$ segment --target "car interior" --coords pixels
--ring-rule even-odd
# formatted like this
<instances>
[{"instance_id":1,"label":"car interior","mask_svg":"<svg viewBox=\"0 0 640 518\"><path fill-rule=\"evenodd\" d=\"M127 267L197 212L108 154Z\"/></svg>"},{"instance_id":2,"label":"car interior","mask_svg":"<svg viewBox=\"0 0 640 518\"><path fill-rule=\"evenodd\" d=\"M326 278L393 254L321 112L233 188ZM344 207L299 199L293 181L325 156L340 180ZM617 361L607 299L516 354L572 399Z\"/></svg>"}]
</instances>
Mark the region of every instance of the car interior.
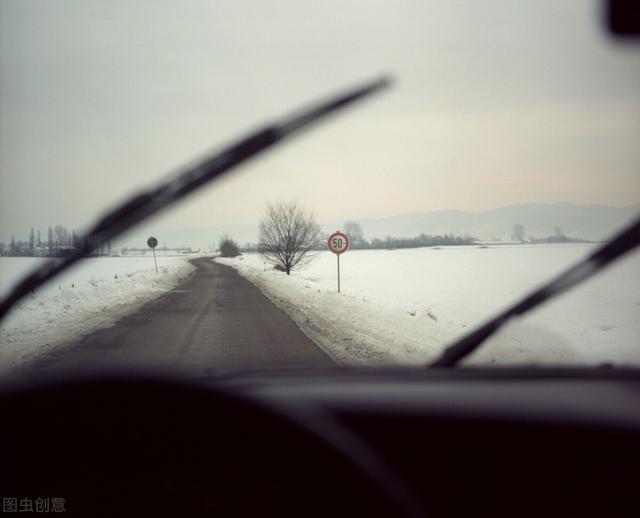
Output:
<instances>
[{"instance_id":1,"label":"car interior","mask_svg":"<svg viewBox=\"0 0 640 518\"><path fill-rule=\"evenodd\" d=\"M388 367L293 371L252 371L208 377L175 377L170 372L111 370L105 366L22 379L4 379L0 388L2 455L0 482L3 495L63 495L69 504L65 514L76 516L445 516L639 516L640 370L603 364L597 367L470 367L462 361L504 324L591 277L640 244L640 220L597 251L451 345L436 362L423 368ZM24 279L1 303L0 319L34 288L51 279L100 245L251 158L346 106L382 92L394 83L384 76L320 101L237 141L229 147L147 191L137 194L105 216L87 233L76 255L48 263ZM640 35L638 3L612 0L603 4L603 17L611 38L632 46Z\"/></svg>"}]
</instances>

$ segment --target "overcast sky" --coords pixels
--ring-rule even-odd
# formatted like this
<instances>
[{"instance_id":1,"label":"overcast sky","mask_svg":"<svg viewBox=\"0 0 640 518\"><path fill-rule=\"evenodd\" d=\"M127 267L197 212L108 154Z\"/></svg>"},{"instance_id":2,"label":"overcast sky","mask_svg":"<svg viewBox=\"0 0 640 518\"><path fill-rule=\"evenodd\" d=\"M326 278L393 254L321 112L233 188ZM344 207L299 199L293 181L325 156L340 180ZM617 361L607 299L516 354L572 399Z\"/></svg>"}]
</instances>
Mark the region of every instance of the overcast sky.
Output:
<instances>
[{"instance_id":1,"label":"overcast sky","mask_svg":"<svg viewBox=\"0 0 640 518\"><path fill-rule=\"evenodd\" d=\"M0 1L0 240L26 235L29 228L59 223L80 228L135 188L146 185L263 122L288 113L290 109L383 72L391 73L397 82L392 90L341 115L205 190L162 217L161 224L173 228L256 222L268 201L296 198L314 210L322 222L446 209L483 210L512 204L561 201L622 206L640 202L640 45L623 46L608 39L598 18L598 1L383 1L209 1Z\"/></svg>"}]
</instances>

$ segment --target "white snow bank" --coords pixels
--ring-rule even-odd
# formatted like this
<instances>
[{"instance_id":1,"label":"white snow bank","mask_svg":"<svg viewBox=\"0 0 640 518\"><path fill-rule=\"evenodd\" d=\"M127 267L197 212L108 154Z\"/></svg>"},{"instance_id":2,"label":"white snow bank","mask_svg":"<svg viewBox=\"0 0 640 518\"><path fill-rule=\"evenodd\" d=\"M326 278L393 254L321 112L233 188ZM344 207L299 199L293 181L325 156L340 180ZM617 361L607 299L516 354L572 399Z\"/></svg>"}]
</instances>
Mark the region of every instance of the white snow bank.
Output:
<instances>
[{"instance_id":1,"label":"white snow bank","mask_svg":"<svg viewBox=\"0 0 640 518\"><path fill-rule=\"evenodd\" d=\"M8 370L37 357L53 347L65 344L94 329L99 326L112 324L119 318L174 287L196 268L183 257L158 257L159 274L156 274L153 258L133 257L102 257L82 259L78 265L35 292L13 309L0 328L0 370ZM36 258L13 258L2 257L0 261L0 290L5 294L13 283L43 260Z\"/></svg>"},{"instance_id":2,"label":"white snow bank","mask_svg":"<svg viewBox=\"0 0 640 518\"><path fill-rule=\"evenodd\" d=\"M235 268L287 312L312 339L338 360L350 364L421 364L433 359L443 348L518 298L593 250L593 245L516 246L428 248L390 251L351 251L341 256L342 294L336 293L336 257L324 252L306 269L287 276L270 268L259 255L248 254L236 259L215 259ZM612 362L617 363L640 363L640 253L635 252L592 280L515 322L485 344L468 362L479 364L549 363L560 364Z\"/></svg>"}]
</instances>

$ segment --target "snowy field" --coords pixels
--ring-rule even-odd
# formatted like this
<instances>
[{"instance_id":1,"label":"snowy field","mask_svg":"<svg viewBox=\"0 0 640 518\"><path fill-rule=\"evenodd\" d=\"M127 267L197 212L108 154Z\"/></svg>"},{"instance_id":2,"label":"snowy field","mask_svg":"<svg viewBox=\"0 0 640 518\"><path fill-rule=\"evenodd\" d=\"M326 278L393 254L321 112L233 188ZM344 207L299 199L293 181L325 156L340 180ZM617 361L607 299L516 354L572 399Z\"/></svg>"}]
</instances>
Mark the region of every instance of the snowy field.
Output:
<instances>
[{"instance_id":1,"label":"snowy field","mask_svg":"<svg viewBox=\"0 0 640 518\"><path fill-rule=\"evenodd\" d=\"M259 255L248 254L236 259L215 259L237 269L291 316L305 332L335 358L346 364L420 364L434 359L444 346L467 332L502 308L593 250L595 245L519 245L513 246L423 248L404 250L349 251L341 256L342 294L336 293L336 256L324 251L308 268L287 276L270 268ZM515 322L489 341L467 361L474 364L520 364L524 363L583 364L610 362L618 364L640 364L640 253L636 251L590 281Z\"/></svg>"},{"instance_id":2,"label":"snowy field","mask_svg":"<svg viewBox=\"0 0 640 518\"><path fill-rule=\"evenodd\" d=\"M83 259L78 265L35 292L10 313L0 329L0 370L7 370L37 357L52 347L61 345L103 325L109 325L123 315L172 288L191 273L194 269L185 256L171 257L162 255L158 260L159 273L156 275L153 257L104 257ZM0 257L0 292L3 297L16 281L46 259L36 258Z\"/></svg>"}]
</instances>

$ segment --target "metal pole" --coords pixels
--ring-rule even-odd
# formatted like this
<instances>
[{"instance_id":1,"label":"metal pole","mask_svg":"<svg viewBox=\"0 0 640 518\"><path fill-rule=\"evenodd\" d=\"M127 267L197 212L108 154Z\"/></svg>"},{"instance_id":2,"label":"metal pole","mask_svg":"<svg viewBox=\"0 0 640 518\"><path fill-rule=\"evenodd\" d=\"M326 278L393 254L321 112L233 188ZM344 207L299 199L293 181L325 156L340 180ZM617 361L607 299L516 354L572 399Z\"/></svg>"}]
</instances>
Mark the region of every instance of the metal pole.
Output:
<instances>
[{"instance_id":1,"label":"metal pole","mask_svg":"<svg viewBox=\"0 0 640 518\"><path fill-rule=\"evenodd\" d=\"M340 259L340 254L337 254L337 273L338 289L338 293L340 293L340 264L339 257Z\"/></svg>"},{"instance_id":2,"label":"metal pole","mask_svg":"<svg viewBox=\"0 0 640 518\"><path fill-rule=\"evenodd\" d=\"M156 273L158 273L157 261L156 258L155 254L155 250L153 247L152 249L154 260Z\"/></svg>"}]
</instances>

